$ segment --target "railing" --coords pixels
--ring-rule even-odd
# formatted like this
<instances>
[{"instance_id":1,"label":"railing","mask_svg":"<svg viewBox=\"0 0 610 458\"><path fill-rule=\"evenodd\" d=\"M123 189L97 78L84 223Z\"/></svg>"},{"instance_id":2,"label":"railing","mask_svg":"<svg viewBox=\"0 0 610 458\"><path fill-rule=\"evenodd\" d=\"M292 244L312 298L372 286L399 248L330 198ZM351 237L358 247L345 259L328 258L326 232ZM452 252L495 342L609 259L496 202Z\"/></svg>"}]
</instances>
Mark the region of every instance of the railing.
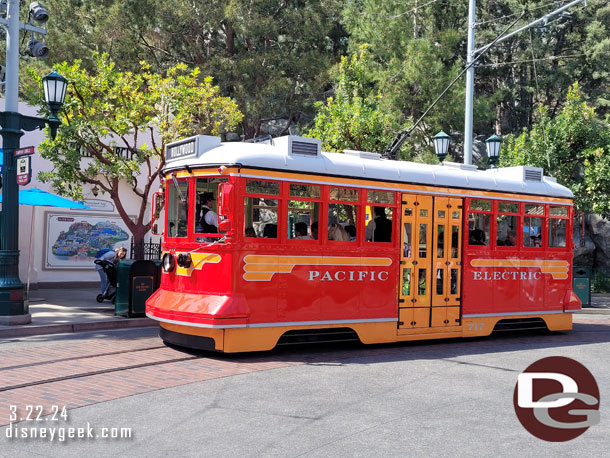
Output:
<instances>
[{"instance_id":1,"label":"railing","mask_svg":"<svg viewBox=\"0 0 610 458\"><path fill-rule=\"evenodd\" d=\"M130 247L130 259L145 260L157 260L161 258L161 239L156 243L152 240L145 242L135 243L132 236Z\"/></svg>"}]
</instances>

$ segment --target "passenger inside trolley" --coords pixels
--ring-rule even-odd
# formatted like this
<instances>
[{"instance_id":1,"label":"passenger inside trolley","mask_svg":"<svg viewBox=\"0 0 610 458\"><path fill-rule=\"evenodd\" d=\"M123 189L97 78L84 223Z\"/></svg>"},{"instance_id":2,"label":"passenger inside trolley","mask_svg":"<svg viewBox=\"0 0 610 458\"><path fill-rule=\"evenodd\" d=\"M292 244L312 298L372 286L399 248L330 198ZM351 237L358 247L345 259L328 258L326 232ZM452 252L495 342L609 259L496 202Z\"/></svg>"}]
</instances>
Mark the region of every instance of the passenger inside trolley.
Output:
<instances>
[{"instance_id":1,"label":"passenger inside trolley","mask_svg":"<svg viewBox=\"0 0 610 458\"><path fill-rule=\"evenodd\" d=\"M295 224L295 231L296 239L307 240L313 240L313 238L309 235L308 234L308 227L306 223L304 222L299 222Z\"/></svg>"},{"instance_id":2,"label":"passenger inside trolley","mask_svg":"<svg viewBox=\"0 0 610 458\"><path fill-rule=\"evenodd\" d=\"M337 223L333 223L329 228L328 233L328 239L335 241L349 241L350 239L349 235L345 229L341 225Z\"/></svg>"},{"instance_id":3,"label":"passenger inside trolley","mask_svg":"<svg viewBox=\"0 0 610 458\"><path fill-rule=\"evenodd\" d=\"M472 229L474 230L469 231L469 245L487 245L486 240L485 232L478 228Z\"/></svg>"},{"instance_id":4,"label":"passenger inside trolley","mask_svg":"<svg viewBox=\"0 0 610 458\"><path fill-rule=\"evenodd\" d=\"M392 221L387 218L385 207L376 206L374 209L375 219L369 223L366 228L366 241L383 242L392 242Z\"/></svg>"},{"instance_id":5,"label":"passenger inside trolley","mask_svg":"<svg viewBox=\"0 0 610 458\"><path fill-rule=\"evenodd\" d=\"M344 227L344 228L347 233L348 233L350 242L351 241L355 241L357 240L356 233L356 228L353 224L349 224Z\"/></svg>"},{"instance_id":6,"label":"passenger inside trolley","mask_svg":"<svg viewBox=\"0 0 610 458\"><path fill-rule=\"evenodd\" d=\"M313 239L316 240L318 239L318 222L316 221L311 224L311 234Z\"/></svg>"},{"instance_id":7,"label":"passenger inside trolley","mask_svg":"<svg viewBox=\"0 0 610 458\"><path fill-rule=\"evenodd\" d=\"M263 238L277 238L277 224L269 223L264 226L263 233Z\"/></svg>"}]
</instances>

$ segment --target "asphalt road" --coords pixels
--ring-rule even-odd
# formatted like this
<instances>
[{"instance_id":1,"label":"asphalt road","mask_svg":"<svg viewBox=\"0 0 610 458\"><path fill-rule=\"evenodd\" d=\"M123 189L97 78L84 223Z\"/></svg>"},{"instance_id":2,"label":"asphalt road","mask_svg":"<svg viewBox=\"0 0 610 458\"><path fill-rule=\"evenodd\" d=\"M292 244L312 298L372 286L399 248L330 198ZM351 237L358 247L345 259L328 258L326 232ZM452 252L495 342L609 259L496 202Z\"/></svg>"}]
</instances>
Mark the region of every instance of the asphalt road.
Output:
<instances>
[{"instance_id":1,"label":"asphalt road","mask_svg":"<svg viewBox=\"0 0 610 458\"><path fill-rule=\"evenodd\" d=\"M53 426L105 428L132 428L132 438L68 438L64 440L7 438L7 427L0 428L0 457L15 457L370 457L418 456L465 457L482 456L531 457L559 456L592 457L608 456L610 424L610 316L590 315L571 332L554 334L510 334L481 339L458 340L364 347L360 345L311 346L279 350L262 356L267 361L298 361L294 365L231 375L130 396L69 410L67 421L54 422ZM601 421L576 439L563 443L545 442L530 435L517 420L513 406L513 392L518 374L535 361L546 356L567 356L585 365L594 375L599 386L601 401ZM72 343L90 346L105 335L97 334L50 340L33 338L4 343L0 350L14 350ZM261 355L215 357L213 361L221 363L225 357L233 364L246 366ZM126 330L113 333L123 338L149 337L152 330ZM29 426L26 421L16 426Z\"/></svg>"}]
</instances>

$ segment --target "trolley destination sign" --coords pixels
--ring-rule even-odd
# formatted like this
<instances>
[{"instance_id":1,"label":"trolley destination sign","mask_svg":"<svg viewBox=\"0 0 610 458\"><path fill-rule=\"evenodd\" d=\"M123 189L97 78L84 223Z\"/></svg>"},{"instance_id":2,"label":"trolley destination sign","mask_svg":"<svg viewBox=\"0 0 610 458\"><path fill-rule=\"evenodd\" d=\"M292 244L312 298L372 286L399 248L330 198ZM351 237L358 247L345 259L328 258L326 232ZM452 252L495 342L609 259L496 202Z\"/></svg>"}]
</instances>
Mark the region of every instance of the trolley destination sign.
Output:
<instances>
[{"instance_id":1,"label":"trolley destination sign","mask_svg":"<svg viewBox=\"0 0 610 458\"><path fill-rule=\"evenodd\" d=\"M195 157L197 153L197 137L193 137L188 139L167 145L166 150L166 160L179 159L192 156Z\"/></svg>"},{"instance_id":2,"label":"trolley destination sign","mask_svg":"<svg viewBox=\"0 0 610 458\"><path fill-rule=\"evenodd\" d=\"M166 146L165 156L168 161L172 160L189 159L195 159L206 151L220 146L220 138L206 135L198 135L171 143Z\"/></svg>"}]
</instances>

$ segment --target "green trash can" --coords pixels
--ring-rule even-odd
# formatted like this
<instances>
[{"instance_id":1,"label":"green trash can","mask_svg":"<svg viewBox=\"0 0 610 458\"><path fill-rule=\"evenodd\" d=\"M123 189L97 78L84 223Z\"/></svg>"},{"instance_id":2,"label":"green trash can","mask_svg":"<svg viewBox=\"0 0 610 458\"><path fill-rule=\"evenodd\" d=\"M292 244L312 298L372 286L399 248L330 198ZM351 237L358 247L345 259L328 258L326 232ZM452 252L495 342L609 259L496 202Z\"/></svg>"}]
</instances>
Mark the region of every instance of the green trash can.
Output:
<instances>
[{"instance_id":1,"label":"green trash can","mask_svg":"<svg viewBox=\"0 0 610 458\"><path fill-rule=\"evenodd\" d=\"M573 271L573 291L578 297L581 301L583 307L591 307L591 270L589 267L579 266L574 266Z\"/></svg>"},{"instance_id":2,"label":"green trash can","mask_svg":"<svg viewBox=\"0 0 610 458\"><path fill-rule=\"evenodd\" d=\"M153 261L143 260L123 260L118 264L117 279L117 291L115 305L115 315L134 317L141 317L145 316L145 302L159 286L160 278L160 264Z\"/></svg>"}]
</instances>

